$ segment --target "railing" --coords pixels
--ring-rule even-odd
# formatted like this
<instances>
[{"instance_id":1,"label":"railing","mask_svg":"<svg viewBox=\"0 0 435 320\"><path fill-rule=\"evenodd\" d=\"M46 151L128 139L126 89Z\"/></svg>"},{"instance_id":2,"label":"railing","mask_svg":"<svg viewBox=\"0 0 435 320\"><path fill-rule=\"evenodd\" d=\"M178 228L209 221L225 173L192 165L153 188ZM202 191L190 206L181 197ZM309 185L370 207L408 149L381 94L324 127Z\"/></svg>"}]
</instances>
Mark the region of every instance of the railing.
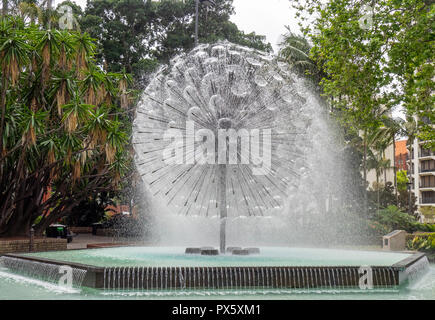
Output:
<instances>
[{"instance_id":1,"label":"railing","mask_svg":"<svg viewBox=\"0 0 435 320\"><path fill-rule=\"evenodd\" d=\"M422 184L418 187L421 189L422 188L435 188L435 185L429 184Z\"/></svg>"},{"instance_id":2,"label":"railing","mask_svg":"<svg viewBox=\"0 0 435 320\"><path fill-rule=\"evenodd\" d=\"M420 204L435 204L435 197L429 197L431 198L420 199Z\"/></svg>"},{"instance_id":3,"label":"railing","mask_svg":"<svg viewBox=\"0 0 435 320\"><path fill-rule=\"evenodd\" d=\"M421 169L420 167L419 171L420 173L435 172L435 168L429 169Z\"/></svg>"},{"instance_id":4,"label":"railing","mask_svg":"<svg viewBox=\"0 0 435 320\"><path fill-rule=\"evenodd\" d=\"M424 149L420 149L419 155L420 159L421 157L425 157L434 156L434 152L433 152L430 150Z\"/></svg>"}]
</instances>

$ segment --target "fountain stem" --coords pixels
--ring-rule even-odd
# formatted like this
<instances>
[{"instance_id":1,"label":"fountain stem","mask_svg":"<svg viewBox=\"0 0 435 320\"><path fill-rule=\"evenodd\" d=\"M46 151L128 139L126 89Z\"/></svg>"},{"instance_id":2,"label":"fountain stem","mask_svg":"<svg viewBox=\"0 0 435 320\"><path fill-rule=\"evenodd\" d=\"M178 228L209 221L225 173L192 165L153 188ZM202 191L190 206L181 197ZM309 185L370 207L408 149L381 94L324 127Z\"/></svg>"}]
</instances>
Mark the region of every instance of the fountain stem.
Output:
<instances>
[{"instance_id":1,"label":"fountain stem","mask_svg":"<svg viewBox=\"0 0 435 320\"><path fill-rule=\"evenodd\" d=\"M226 227L227 209L226 192L226 188L227 164L219 164L218 173L218 198L220 217L220 250L221 254L224 254L226 250Z\"/></svg>"}]
</instances>

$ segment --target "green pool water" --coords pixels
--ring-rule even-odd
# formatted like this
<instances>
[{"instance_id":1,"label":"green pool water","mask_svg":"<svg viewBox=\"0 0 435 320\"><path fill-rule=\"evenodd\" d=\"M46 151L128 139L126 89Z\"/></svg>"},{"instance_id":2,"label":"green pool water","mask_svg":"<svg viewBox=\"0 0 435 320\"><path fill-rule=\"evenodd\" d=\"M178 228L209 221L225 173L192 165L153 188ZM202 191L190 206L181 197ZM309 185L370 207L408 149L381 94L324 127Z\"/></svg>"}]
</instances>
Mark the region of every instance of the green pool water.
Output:
<instances>
[{"instance_id":1,"label":"green pool water","mask_svg":"<svg viewBox=\"0 0 435 320\"><path fill-rule=\"evenodd\" d=\"M235 256L229 255L211 256L189 255L184 254L185 247L120 247L118 248L111 248L84 250L74 250L25 254L25 256L37 257L104 267L130 266L189 267L228 266L360 266L364 265L379 266L390 266L408 257L410 254L375 251L365 251L307 248L283 248L269 247L261 248L261 254L248 256Z\"/></svg>"}]
</instances>

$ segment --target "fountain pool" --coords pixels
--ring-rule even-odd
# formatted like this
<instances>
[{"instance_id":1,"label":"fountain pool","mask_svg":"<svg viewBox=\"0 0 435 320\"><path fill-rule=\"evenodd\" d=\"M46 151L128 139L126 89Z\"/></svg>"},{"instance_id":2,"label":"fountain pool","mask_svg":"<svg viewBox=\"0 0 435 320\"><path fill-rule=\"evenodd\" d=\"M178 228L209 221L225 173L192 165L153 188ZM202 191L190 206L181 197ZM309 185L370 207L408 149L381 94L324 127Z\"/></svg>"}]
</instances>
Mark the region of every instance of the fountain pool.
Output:
<instances>
[{"instance_id":1,"label":"fountain pool","mask_svg":"<svg viewBox=\"0 0 435 320\"><path fill-rule=\"evenodd\" d=\"M435 299L435 267L427 264L425 259L421 259L423 268L418 268L419 276L412 281L398 286L386 285L378 286L370 290L362 290L356 286L318 286L293 288L284 286L282 281L275 287L271 282L287 275L279 272L279 266L301 271L287 274L295 277L288 282L296 281L298 275L310 284L311 278L306 276L304 266L308 264L315 275L320 277L323 273L319 270L334 270L336 265L340 265L351 274L352 266L361 265L375 265L388 270L413 257L413 254L366 251L302 248L261 248L261 254L247 257L224 255L209 257L184 254L184 248L170 247L151 248L145 247L129 247L125 248L111 248L23 254L13 256L27 259L34 270L39 270L41 276L28 277L28 273L8 267L4 260L11 257L3 257L0 273L0 299L111 299ZM51 280L43 277L49 274L53 275L53 270L47 268L45 264L51 261L75 267L88 266L87 274L93 269L89 264L96 268L101 267L107 270L121 270L111 276L125 281L126 270L130 270L130 280L133 276L132 270L159 270L164 273L165 267L175 267L184 270L185 282L189 276L186 270L193 268L207 270L215 268L236 266L240 273L232 275L233 286L223 287L215 286L207 288L198 286L214 273L196 273L196 283L198 287L193 290L187 286L183 288L157 287L148 290L132 286L130 281L124 282L125 288L103 288L97 289L84 286L70 288L56 284L58 277L55 273ZM242 287L243 279L248 276L255 277L253 272L244 273L240 270L252 270L260 266L269 267L269 278L265 278L268 282L263 286L263 279L258 275L259 286L254 287ZM342 277L343 273L333 272L328 274ZM154 284L160 283L165 278L159 278ZM131 288L127 288L126 283L130 283ZM135 281L144 281L137 277ZM330 266L332 269L321 269ZM392 275L383 273L388 277Z\"/></svg>"},{"instance_id":2,"label":"fountain pool","mask_svg":"<svg viewBox=\"0 0 435 320\"><path fill-rule=\"evenodd\" d=\"M143 267L209 267L260 266L357 266L365 265L390 266L410 256L410 254L372 251L360 251L329 249L301 248L287 248L265 247L261 248L261 254L249 256L234 256L230 255L210 256L188 255L184 254L185 247L119 247L88 250L74 250L23 254L23 256L29 257L50 259L81 264L91 265L99 267Z\"/></svg>"},{"instance_id":3,"label":"fountain pool","mask_svg":"<svg viewBox=\"0 0 435 320\"><path fill-rule=\"evenodd\" d=\"M58 284L66 269L70 270L71 287L88 287L108 291L178 292L216 291L223 292L235 290L257 292L280 290L319 290L396 289L417 279L429 269L429 261L423 254L414 254L328 249L263 247L260 254L245 256L236 256L228 254L214 256L186 255L183 247L161 247L155 248L145 247L102 248L100 249L6 255L0 258L0 266L17 274Z\"/></svg>"}]
</instances>

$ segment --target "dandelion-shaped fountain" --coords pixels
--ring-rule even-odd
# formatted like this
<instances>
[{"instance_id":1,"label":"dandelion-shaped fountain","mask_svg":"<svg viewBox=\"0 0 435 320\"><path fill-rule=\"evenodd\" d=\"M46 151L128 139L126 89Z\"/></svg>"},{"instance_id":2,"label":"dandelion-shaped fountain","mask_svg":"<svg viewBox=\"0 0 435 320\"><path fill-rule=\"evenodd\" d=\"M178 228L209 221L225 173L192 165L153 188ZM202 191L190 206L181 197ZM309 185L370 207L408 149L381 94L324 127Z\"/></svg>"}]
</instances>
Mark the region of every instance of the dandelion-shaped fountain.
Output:
<instances>
[{"instance_id":1,"label":"dandelion-shaped fountain","mask_svg":"<svg viewBox=\"0 0 435 320\"><path fill-rule=\"evenodd\" d=\"M188 54L176 57L169 66L158 71L145 91L144 97L137 109L133 142L136 150L138 171L149 187L151 193L174 212L184 215L220 216L220 250L225 253L225 228L227 217L244 216L265 216L271 209L282 208L290 186L298 175L304 155L294 147L304 143L305 131L310 119L300 114L307 100L301 81L290 72L287 65L267 54L226 42L213 45L201 45Z\"/></svg>"}]
</instances>

